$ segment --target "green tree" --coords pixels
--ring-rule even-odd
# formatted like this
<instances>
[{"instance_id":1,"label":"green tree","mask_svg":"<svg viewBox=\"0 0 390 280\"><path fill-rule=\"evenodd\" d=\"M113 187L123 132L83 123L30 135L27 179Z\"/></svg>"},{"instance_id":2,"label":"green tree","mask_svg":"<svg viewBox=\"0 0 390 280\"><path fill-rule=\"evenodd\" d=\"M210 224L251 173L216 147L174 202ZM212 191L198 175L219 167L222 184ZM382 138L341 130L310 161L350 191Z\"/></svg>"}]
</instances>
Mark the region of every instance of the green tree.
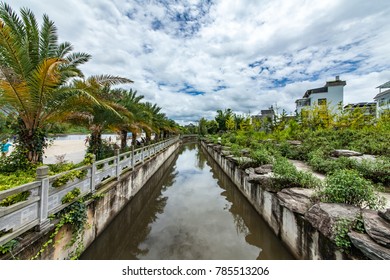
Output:
<instances>
[{"instance_id":1,"label":"green tree","mask_svg":"<svg viewBox=\"0 0 390 280\"><path fill-rule=\"evenodd\" d=\"M220 110L217 110L217 115L215 118L215 120L218 124L219 131L225 132L226 130L227 132L226 122L229 117L232 117L233 113L231 109L225 109L224 111Z\"/></svg>"},{"instance_id":2,"label":"green tree","mask_svg":"<svg viewBox=\"0 0 390 280\"><path fill-rule=\"evenodd\" d=\"M20 9L21 18L16 14L7 3L0 3L0 108L7 114L15 113L18 120L18 138L19 144L29 161L34 163L41 161L43 152L46 145L46 137L45 127L51 120L60 120L63 112L69 109L68 97L76 94L74 90L65 84L75 77L82 77L82 72L78 67L90 59L90 55L85 53L74 53L72 45L68 42L58 43L57 28L47 15L43 16L42 25L40 29L34 14L28 9L24 8Z\"/></svg>"},{"instance_id":3,"label":"green tree","mask_svg":"<svg viewBox=\"0 0 390 280\"><path fill-rule=\"evenodd\" d=\"M105 128L116 129L122 123L123 119L129 119L132 117L130 112L123 106L117 103L116 104L115 96L116 92L111 91L110 86L126 83L132 83L132 81L126 78L108 75L101 75L97 76L92 76L85 80L75 80L72 87L82 95L76 97L78 102L71 111L68 112L67 119L75 121L78 123L82 122L91 130L91 135L89 143L88 152L93 153L100 159L104 156L103 150L102 133Z\"/></svg>"},{"instance_id":4,"label":"green tree","mask_svg":"<svg viewBox=\"0 0 390 280\"><path fill-rule=\"evenodd\" d=\"M145 97L142 95L137 95L137 91L133 91L131 88L129 91L122 89L117 89L113 91L120 93L117 95L118 103L125 107L131 114L131 117L124 118L118 126L119 132L121 136L121 149L125 148L127 140L127 133L130 131L132 134L132 144L136 143L137 135L144 129L151 129L151 128L148 122L149 119L145 113L141 101Z\"/></svg>"}]
</instances>

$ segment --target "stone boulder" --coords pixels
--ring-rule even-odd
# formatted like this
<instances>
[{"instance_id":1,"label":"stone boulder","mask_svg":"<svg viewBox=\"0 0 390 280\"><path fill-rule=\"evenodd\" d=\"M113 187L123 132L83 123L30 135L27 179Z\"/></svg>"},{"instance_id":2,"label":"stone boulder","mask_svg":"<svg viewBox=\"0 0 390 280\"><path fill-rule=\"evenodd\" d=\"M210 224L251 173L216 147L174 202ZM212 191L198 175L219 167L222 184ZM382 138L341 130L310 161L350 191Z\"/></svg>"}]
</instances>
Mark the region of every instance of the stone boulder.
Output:
<instances>
[{"instance_id":1,"label":"stone boulder","mask_svg":"<svg viewBox=\"0 0 390 280\"><path fill-rule=\"evenodd\" d=\"M371 210L364 210L362 213L364 225L366 231L369 236L379 244L380 244L388 248L390 248L390 225L386 220L382 218L378 215L377 211Z\"/></svg>"},{"instance_id":2,"label":"stone boulder","mask_svg":"<svg viewBox=\"0 0 390 280\"><path fill-rule=\"evenodd\" d=\"M388 222L390 222L390 208L383 210L379 210L378 213L378 215L384 219Z\"/></svg>"},{"instance_id":3,"label":"stone boulder","mask_svg":"<svg viewBox=\"0 0 390 280\"><path fill-rule=\"evenodd\" d=\"M248 175L247 180L250 183L259 185L261 188L271 192L276 192L279 191L275 189L275 182L274 173L270 172L263 174L258 174L255 172L256 168L249 167L251 168L245 168L245 173Z\"/></svg>"},{"instance_id":4,"label":"stone boulder","mask_svg":"<svg viewBox=\"0 0 390 280\"><path fill-rule=\"evenodd\" d=\"M242 156L248 157L249 156L251 151L249 150L251 149L242 149L240 152Z\"/></svg>"},{"instance_id":5,"label":"stone boulder","mask_svg":"<svg viewBox=\"0 0 390 280\"><path fill-rule=\"evenodd\" d=\"M280 202L281 205L289 209L294 212L304 215L312 205L311 198L313 195L315 191L313 189L297 188L286 188L277 193L277 197L279 198Z\"/></svg>"},{"instance_id":6,"label":"stone boulder","mask_svg":"<svg viewBox=\"0 0 390 280\"><path fill-rule=\"evenodd\" d=\"M213 146L213 150L218 151L216 152L221 152L222 148L222 146L218 144Z\"/></svg>"},{"instance_id":7,"label":"stone boulder","mask_svg":"<svg viewBox=\"0 0 390 280\"><path fill-rule=\"evenodd\" d=\"M229 150L222 149L221 152L222 155L227 156L231 155L231 151Z\"/></svg>"},{"instance_id":8,"label":"stone boulder","mask_svg":"<svg viewBox=\"0 0 390 280\"><path fill-rule=\"evenodd\" d=\"M366 234L352 231L352 232L348 233L348 235L353 245L361 251L367 258L375 260L389 260L390 258L390 249L387 248L377 243Z\"/></svg>"},{"instance_id":9,"label":"stone boulder","mask_svg":"<svg viewBox=\"0 0 390 280\"><path fill-rule=\"evenodd\" d=\"M287 140L286 142L291 145L296 146L302 145L302 142L298 140Z\"/></svg>"},{"instance_id":10,"label":"stone boulder","mask_svg":"<svg viewBox=\"0 0 390 280\"><path fill-rule=\"evenodd\" d=\"M256 174L260 174L261 175L266 174L272 172L273 168L273 165L271 164L267 164L263 165L254 169L254 171Z\"/></svg>"},{"instance_id":11,"label":"stone boulder","mask_svg":"<svg viewBox=\"0 0 390 280\"><path fill-rule=\"evenodd\" d=\"M363 154L362 156L351 156L350 159L353 159L360 163L361 162L364 160L365 161L367 161L374 162L378 160L374 155Z\"/></svg>"},{"instance_id":12,"label":"stone boulder","mask_svg":"<svg viewBox=\"0 0 390 280\"><path fill-rule=\"evenodd\" d=\"M348 150L339 149L331 152L331 154L333 157L337 157L337 158L342 156L346 157L361 156L364 154L356 151Z\"/></svg>"},{"instance_id":13,"label":"stone boulder","mask_svg":"<svg viewBox=\"0 0 390 280\"><path fill-rule=\"evenodd\" d=\"M332 203L322 203L322 202L312 206L305 214L305 218L317 229L324 235L334 241L334 232L333 230L334 226L339 219L347 219L351 221L355 220L360 214L360 208L350 205L346 204Z\"/></svg>"}]
</instances>

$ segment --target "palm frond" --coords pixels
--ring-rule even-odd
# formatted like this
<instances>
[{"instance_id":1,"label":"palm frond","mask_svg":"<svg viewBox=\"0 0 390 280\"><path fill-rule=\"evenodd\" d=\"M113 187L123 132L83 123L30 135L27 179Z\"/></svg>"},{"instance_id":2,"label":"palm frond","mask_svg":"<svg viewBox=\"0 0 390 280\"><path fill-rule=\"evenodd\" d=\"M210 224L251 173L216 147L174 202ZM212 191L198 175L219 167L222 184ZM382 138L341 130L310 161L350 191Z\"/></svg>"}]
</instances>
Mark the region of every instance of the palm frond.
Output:
<instances>
[{"instance_id":1,"label":"palm frond","mask_svg":"<svg viewBox=\"0 0 390 280\"><path fill-rule=\"evenodd\" d=\"M34 66L39 64L39 31L38 24L34 15L29 9L21 9L21 15L25 26L26 34L24 41L27 50L26 55L28 55L28 61L30 65L26 66L32 69L26 71L31 71Z\"/></svg>"},{"instance_id":2,"label":"palm frond","mask_svg":"<svg viewBox=\"0 0 390 280\"><path fill-rule=\"evenodd\" d=\"M57 52L58 38L57 33L57 29L53 21L51 21L47 15L43 15L43 23L41 28L39 44L40 54L40 59L41 61L47 58L57 57L56 56Z\"/></svg>"},{"instance_id":3,"label":"palm frond","mask_svg":"<svg viewBox=\"0 0 390 280\"><path fill-rule=\"evenodd\" d=\"M6 25L2 22L0 22L0 61L2 67L6 66L7 67L12 68L15 75L19 75L22 77L26 77L25 69L23 66L23 59L20 57L24 50L21 42L16 37L12 32L9 26Z\"/></svg>"},{"instance_id":4,"label":"palm frond","mask_svg":"<svg viewBox=\"0 0 390 280\"><path fill-rule=\"evenodd\" d=\"M73 49L73 47L70 42L64 42L60 44L57 49L57 53L56 56L62 58L63 58L70 53Z\"/></svg>"},{"instance_id":5,"label":"palm frond","mask_svg":"<svg viewBox=\"0 0 390 280\"><path fill-rule=\"evenodd\" d=\"M95 75L89 77L86 82L89 84L97 84L101 86L109 86L116 85L120 84L133 83L133 81L127 78L117 76L109 75Z\"/></svg>"},{"instance_id":6,"label":"palm frond","mask_svg":"<svg viewBox=\"0 0 390 280\"><path fill-rule=\"evenodd\" d=\"M91 59L92 56L90 54L81 52L76 52L78 53L72 53L67 56L66 57L65 59L67 60L69 65L73 67L76 67L87 62Z\"/></svg>"},{"instance_id":7,"label":"palm frond","mask_svg":"<svg viewBox=\"0 0 390 280\"><path fill-rule=\"evenodd\" d=\"M16 13L12 10L11 6L6 3L2 2L1 4L0 2L0 15L1 21L11 29L12 33L17 34L22 39L25 35L25 29L22 21Z\"/></svg>"}]
</instances>

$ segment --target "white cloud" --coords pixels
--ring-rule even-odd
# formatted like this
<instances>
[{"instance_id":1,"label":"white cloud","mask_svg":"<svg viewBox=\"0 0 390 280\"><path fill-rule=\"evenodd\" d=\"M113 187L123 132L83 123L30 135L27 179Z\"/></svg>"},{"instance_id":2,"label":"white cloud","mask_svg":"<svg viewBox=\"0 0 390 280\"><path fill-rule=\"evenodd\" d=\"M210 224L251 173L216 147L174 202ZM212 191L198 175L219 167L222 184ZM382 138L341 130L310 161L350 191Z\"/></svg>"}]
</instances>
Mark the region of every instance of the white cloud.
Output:
<instances>
[{"instance_id":1,"label":"white cloud","mask_svg":"<svg viewBox=\"0 0 390 280\"><path fill-rule=\"evenodd\" d=\"M202 117L212 118L217 109L230 108L239 113L254 113L273 105L290 112L294 111L295 99L301 97L308 88L319 87L336 75L348 81L345 90L345 102L371 101L377 91L376 86L390 79L390 58L387 53L390 48L390 30L387 16L390 10L387 0L365 1L361 0L353 1L344 0L316 1L294 0L262 1L252 0L240 1L230 0L208 1L185 0L181 1L69 0L58 1L42 0L14 0L11 5L16 10L23 6L30 8L39 19L44 12L56 23L60 39L69 41L75 46L75 50L90 53L94 58L82 67L85 75L100 74L111 74L124 76L136 81L132 86L149 101L159 104L168 116L182 123L196 120ZM183 89L190 86L195 90L205 94L194 96L184 93Z\"/></svg>"}]
</instances>

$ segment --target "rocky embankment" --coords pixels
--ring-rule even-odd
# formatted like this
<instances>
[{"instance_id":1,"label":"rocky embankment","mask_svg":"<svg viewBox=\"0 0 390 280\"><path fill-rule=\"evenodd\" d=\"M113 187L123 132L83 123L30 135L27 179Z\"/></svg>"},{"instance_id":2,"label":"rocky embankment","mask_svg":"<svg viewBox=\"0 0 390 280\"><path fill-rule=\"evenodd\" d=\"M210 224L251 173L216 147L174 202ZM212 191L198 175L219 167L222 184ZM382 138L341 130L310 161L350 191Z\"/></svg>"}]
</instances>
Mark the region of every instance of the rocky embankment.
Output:
<instances>
[{"instance_id":1,"label":"rocky embankment","mask_svg":"<svg viewBox=\"0 0 390 280\"><path fill-rule=\"evenodd\" d=\"M343 220L354 221L359 220L363 222L364 228L363 232L350 231L347 238L351 241L352 245L350 258L354 259L358 258L377 259L390 259L390 203L388 194L383 194L387 199L386 208L379 211L364 209L346 204L326 203L315 201L315 190L296 187L290 188L287 186L281 190L275 187L278 179L273 172L272 165L268 164L255 167L245 168L251 160L244 150L241 157L236 157L231 154L229 147L208 143L206 149L212 149L237 168L244 167L245 180L252 186L259 186L263 190L274 194L277 198L280 205L288 209L296 215L301 216L302 220L309 223L316 230L335 244L336 233L335 228L338 221ZM335 150L332 156L337 157L343 156L352 157L358 160L365 159L375 159L374 157L353 151L345 150ZM325 180L325 176L312 171L310 167L303 162L299 161L291 161L298 169L306 172L310 172L321 180ZM242 177L240 183L245 186ZM349 251L342 254L349 254Z\"/></svg>"}]
</instances>

